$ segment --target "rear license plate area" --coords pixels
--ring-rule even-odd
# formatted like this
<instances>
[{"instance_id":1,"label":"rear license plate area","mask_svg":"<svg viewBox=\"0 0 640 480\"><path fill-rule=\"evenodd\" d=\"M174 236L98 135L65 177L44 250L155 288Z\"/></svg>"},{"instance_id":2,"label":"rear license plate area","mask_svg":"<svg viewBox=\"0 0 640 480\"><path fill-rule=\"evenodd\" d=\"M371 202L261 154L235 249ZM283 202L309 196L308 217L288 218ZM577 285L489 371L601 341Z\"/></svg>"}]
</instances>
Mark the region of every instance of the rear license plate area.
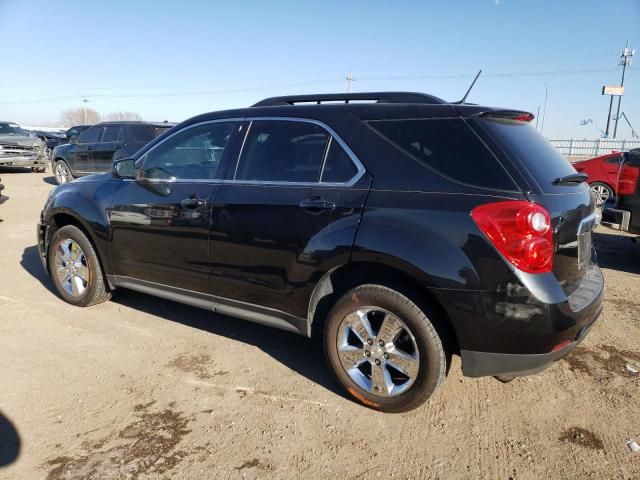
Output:
<instances>
[{"instance_id":1,"label":"rear license plate area","mask_svg":"<svg viewBox=\"0 0 640 480\"><path fill-rule=\"evenodd\" d=\"M587 267L590 263L591 258L592 240L591 229L578 235L578 268L581 270Z\"/></svg>"}]
</instances>

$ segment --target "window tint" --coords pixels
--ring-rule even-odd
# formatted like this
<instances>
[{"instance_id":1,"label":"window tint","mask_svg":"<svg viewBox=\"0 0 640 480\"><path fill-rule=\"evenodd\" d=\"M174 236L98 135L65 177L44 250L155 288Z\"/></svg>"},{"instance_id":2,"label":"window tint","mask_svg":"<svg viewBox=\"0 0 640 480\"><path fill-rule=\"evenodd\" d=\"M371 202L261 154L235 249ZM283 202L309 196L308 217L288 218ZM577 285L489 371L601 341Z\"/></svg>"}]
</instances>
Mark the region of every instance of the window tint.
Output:
<instances>
[{"instance_id":1,"label":"window tint","mask_svg":"<svg viewBox=\"0 0 640 480\"><path fill-rule=\"evenodd\" d=\"M515 160L520 162L536 181L545 193L562 192L568 192L568 186L554 186L553 182L557 178L576 173L576 171L568 161L529 123L517 121L500 119L483 118L476 120L481 128L485 128L489 133Z\"/></svg>"},{"instance_id":2,"label":"window tint","mask_svg":"<svg viewBox=\"0 0 640 480\"><path fill-rule=\"evenodd\" d=\"M388 139L405 151L437 171L452 179L469 184L490 188L509 190L517 189L515 184L499 162L463 121L459 119L421 119L417 120L405 120L371 121L370 125Z\"/></svg>"},{"instance_id":3,"label":"window tint","mask_svg":"<svg viewBox=\"0 0 640 480\"><path fill-rule=\"evenodd\" d=\"M69 129L66 133L66 136L69 138L79 135L80 131L78 129L74 128L71 128L73 129Z\"/></svg>"},{"instance_id":4,"label":"window tint","mask_svg":"<svg viewBox=\"0 0 640 480\"><path fill-rule=\"evenodd\" d=\"M221 179L220 167L223 153L232 134L235 123L213 123L187 129L162 142L154 149L144 156L142 178L157 179Z\"/></svg>"},{"instance_id":5,"label":"window tint","mask_svg":"<svg viewBox=\"0 0 640 480\"><path fill-rule=\"evenodd\" d=\"M127 142L146 144L158 136L166 131L170 127L158 127L151 125L142 124L138 125L133 125L127 126Z\"/></svg>"},{"instance_id":6,"label":"window tint","mask_svg":"<svg viewBox=\"0 0 640 480\"><path fill-rule=\"evenodd\" d=\"M606 159L606 162L613 164L619 164L621 160L621 155L617 155Z\"/></svg>"},{"instance_id":7,"label":"window tint","mask_svg":"<svg viewBox=\"0 0 640 480\"><path fill-rule=\"evenodd\" d=\"M100 126L93 126L88 129L79 136L78 139L79 143L95 143L99 142L101 136L103 131L104 127Z\"/></svg>"},{"instance_id":8,"label":"window tint","mask_svg":"<svg viewBox=\"0 0 640 480\"><path fill-rule=\"evenodd\" d=\"M101 142L103 143L108 142L116 142L119 140L122 133L122 126L117 126L110 125L112 126L106 126L103 134Z\"/></svg>"},{"instance_id":9,"label":"window tint","mask_svg":"<svg viewBox=\"0 0 640 480\"><path fill-rule=\"evenodd\" d=\"M322 161L329 137L328 133L321 127L310 123L290 121L253 121L250 127L236 172L235 178L242 180L301 182L318 182Z\"/></svg>"},{"instance_id":10,"label":"window tint","mask_svg":"<svg viewBox=\"0 0 640 480\"><path fill-rule=\"evenodd\" d=\"M343 183L348 181L354 177L357 172L357 168L351 159L345 151L335 139L332 139L326 159L322 175L321 181L326 182Z\"/></svg>"}]
</instances>

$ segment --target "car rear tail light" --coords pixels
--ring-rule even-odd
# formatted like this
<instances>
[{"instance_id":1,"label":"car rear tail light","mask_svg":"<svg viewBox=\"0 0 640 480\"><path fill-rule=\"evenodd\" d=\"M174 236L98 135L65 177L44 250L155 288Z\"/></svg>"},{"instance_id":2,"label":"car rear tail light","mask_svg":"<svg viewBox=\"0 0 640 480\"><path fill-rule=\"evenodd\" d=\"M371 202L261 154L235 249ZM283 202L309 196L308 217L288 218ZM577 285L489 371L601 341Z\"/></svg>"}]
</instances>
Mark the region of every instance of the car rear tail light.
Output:
<instances>
[{"instance_id":1,"label":"car rear tail light","mask_svg":"<svg viewBox=\"0 0 640 480\"><path fill-rule=\"evenodd\" d=\"M549 212L543 206L527 201L505 201L480 205L472 210L471 217L480 229L497 249L508 261L521 270L530 273L543 273L552 271L553 261L553 239Z\"/></svg>"},{"instance_id":2,"label":"car rear tail light","mask_svg":"<svg viewBox=\"0 0 640 480\"><path fill-rule=\"evenodd\" d=\"M618 195L633 195L635 192L639 177L640 177L640 167L635 166L626 164L621 167L619 175L618 182Z\"/></svg>"}]
</instances>

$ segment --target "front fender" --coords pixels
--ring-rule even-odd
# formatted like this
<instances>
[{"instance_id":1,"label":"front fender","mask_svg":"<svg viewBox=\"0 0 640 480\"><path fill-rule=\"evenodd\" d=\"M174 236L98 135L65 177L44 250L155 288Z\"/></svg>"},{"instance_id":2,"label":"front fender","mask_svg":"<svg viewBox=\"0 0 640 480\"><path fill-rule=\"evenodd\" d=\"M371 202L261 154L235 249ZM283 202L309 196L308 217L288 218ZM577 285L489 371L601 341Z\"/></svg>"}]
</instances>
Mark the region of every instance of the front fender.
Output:
<instances>
[{"instance_id":1,"label":"front fender","mask_svg":"<svg viewBox=\"0 0 640 480\"><path fill-rule=\"evenodd\" d=\"M109 246L110 236L110 227L108 213L111 207L113 196L120 186L120 181L108 181L104 182L74 182L62 185L56 189L45 207L42 216L43 223L50 225L57 223L55 219L64 216L70 217L85 230L96 249L104 270L104 274L112 274L112 269Z\"/></svg>"}]
</instances>

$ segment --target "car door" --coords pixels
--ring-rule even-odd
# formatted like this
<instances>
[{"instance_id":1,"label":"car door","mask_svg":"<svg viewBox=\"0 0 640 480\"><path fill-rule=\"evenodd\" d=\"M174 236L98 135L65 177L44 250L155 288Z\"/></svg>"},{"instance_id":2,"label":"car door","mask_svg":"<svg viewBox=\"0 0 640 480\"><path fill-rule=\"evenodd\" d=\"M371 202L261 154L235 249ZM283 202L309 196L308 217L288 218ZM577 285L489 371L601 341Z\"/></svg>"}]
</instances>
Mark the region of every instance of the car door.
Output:
<instances>
[{"instance_id":1,"label":"car door","mask_svg":"<svg viewBox=\"0 0 640 480\"><path fill-rule=\"evenodd\" d=\"M347 263L369 183L362 166L350 150L337 139L326 126L310 120L263 119L254 119L248 124L237 163L228 169L228 178L221 187L213 205L210 241L211 291L216 296L277 310L299 317L306 317L307 301L311 290L322 274L340 264ZM320 182L328 152L335 152L335 160L348 162L341 176L336 165L330 168L340 181Z\"/></svg>"},{"instance_id":2,"label":"car door","mask_svg":"<svg viewBox=\"0 0 640 480\"><path fill-rule=\"evenodd\" d=\"M68 160L70 161L73 172L77 175L84 175L92 173L94 170L92 154L93 149L101 140L104 129L103 125L94 125L77 137L76 143L73 143Z\"/></svg>"},{"instance_id":3,"label":"car door","mask_svg":"<svg viewBox=\"0 0 640 480\"><path fill-rule=\"evenodd\" d=\"M106 125L100 141L96 143L90 153L90 164L92 171L97 173L110 171L116 151L122 146L123 138L123 125Z\"/></svg>"},{"instance_id":4,"label":"car door","mask_svg":"<svg viewBox=\"0 0 640 480\"><path fill-rule=\"evenodd\" d=\"M118 192L109 215L111 227L111 258L118 283L126 286L128 282L174 287L207 294L209 287L208 238L212 202L220 185L225 162L235 137L236 122L227 120L209 122L185 127L154 146L136 161L136 180L125 182Z\"/></svg>"}]
</instances>

